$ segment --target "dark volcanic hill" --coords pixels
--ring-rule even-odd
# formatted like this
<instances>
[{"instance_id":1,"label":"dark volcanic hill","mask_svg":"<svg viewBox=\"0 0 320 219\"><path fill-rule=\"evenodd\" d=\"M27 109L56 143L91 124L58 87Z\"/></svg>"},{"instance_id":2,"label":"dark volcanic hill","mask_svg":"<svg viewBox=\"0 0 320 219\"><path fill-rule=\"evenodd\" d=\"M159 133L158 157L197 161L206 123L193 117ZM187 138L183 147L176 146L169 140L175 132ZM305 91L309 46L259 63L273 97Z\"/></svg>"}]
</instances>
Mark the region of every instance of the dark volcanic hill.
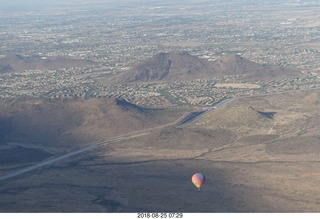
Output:
<instances>
[{"instance_id":1,"label":"dark volcanic hill","mask_svg":"<svg viewBox=\"0 0 320 219\"><path fill-rule=\"evenodd\" d=\"M195 57L186 52L173 52L171 53L161 53L136 65L128 71L111 79L114 82L122 83L139 82L162 81L175 81L184 80L205 79L227 75L240 75L242 80L266 80L290 77L299 77L301 72L286 69L275 66L262 65L248 60L236 54L227 54L222 56L213 62L210 62L206 60Z\"/></svg>"},{"instance_id":2,"label":"dark volcanic hill","mask_svg":"<svg viewBox=\"0 0 320 219\"><path fill-rule=\"evenodd\" d=\"M120 81L126 82L147 81L160 81L162 80L167 81L184 80L188 80L195 79L195 77L203 75L207 75L210 71L210 66L208 62L193 56L186 52L174 52L172 53L160 53L145 61L135 66L125 74L121 77Z\"/></svg>"},{"instance_id":3,"label":"dark volcanic hill","mask_svg":"<svg viewBox=\"0 0 320 219\"><path fill-rule=\"evenodd\" d=\"M214 73L221 76L224 75L241 75L243 79L248 80L268 80L284 78L293 77L300 77L301 73L297 71L286 69L282 67L262 64L259 64L246 59L236 54L227 54L222 56L213 62L211 66Z\"/></svg>"},{"instance_id":4,"label":"dark volcanic hill","mask_svg":"<svg viewBox=\"0 0 320 219\"><path fill-rule=\"evenodd\" d=\"M78 59L69 57L52 57L30 56L28 57L19 55L10 55L0 59L0 73L3 73L15 71L36 70L45 70L61 68L76 67L82 67L90 65L98 64L92 61L82 59Z\"/></svg>"}]
</instances>

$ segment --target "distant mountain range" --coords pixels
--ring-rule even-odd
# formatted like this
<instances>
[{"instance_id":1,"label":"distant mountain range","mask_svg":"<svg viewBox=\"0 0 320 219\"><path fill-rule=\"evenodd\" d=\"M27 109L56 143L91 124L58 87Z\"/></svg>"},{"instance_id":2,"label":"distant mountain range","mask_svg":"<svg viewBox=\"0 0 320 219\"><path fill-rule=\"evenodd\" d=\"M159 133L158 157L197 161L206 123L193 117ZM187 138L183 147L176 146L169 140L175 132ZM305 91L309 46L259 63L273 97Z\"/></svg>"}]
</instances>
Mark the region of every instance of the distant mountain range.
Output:
<instances>
[{"instance_id":1,"label":"distant mountain range","mask_svg":"<svg viewBox=\"0 0 320 219\"><path fill-rule=\"evenodd\" d=\"M35 55L35 56L10 55L9 55L0 59L0 73L12 72L14 71L37 70L45 70L61 68L76 67L82 67L90 65L95 65L95 62L83 59L79 59L68 57L48 57Z\"/></svg>"},{"instance_id":2,"label":"distant mountain range","mask_svg":"<svg viewBox=\"0 0 320 219\"><path fill-rule=\"evenodd\" d=\"M193 56L186 52L182 52L165 53L160 53L136 65L126 72L120 75L115 76L111 81L121 83L141 82L164 81L175 81L184 80L205 79L227 75L240 75L242 80L267 80L291 77L297 77L302 76L300 72L283 68L278 66L262 65L248 60L236 54L227 54L220 57L216 60L212 62Z\"/></svg>"}]
</instances>

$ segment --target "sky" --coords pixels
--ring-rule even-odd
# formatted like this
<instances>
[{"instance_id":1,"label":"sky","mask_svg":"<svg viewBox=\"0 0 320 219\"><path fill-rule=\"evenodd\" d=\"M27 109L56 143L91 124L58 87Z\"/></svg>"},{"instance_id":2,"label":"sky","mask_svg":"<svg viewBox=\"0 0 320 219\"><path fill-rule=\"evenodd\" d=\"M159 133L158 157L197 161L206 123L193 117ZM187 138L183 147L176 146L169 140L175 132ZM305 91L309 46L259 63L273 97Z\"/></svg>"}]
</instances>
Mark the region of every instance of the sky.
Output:
<instances>
[{"instance_id":1,"label":"sky","mask_svg":"<svg viewBox=\"0 0 320 219\"><path fill-rule=\"evenodd\" d=\"M100 3L104 4L115 5L113 6L119 5L127 3L130 3L141 2L139 3L156 2L161 0L0 0L0 11L2 12L19 11L26 11L37 10L46 9L52 7L66 7L76 5L96 5ZM165 1L167 0L163 0L161 1Z\"/></svg>"},{"instance_id":2,"label":"sky","mask_svg":"<svg viewBox=\"0 0 320 219\"><path fill-rule=\"evenodd\" d=\"M280 2L300 3L302 5L310 6L320 4L318 0L264 0L0 0L0 12L25 11L36 11L44 9L50 9L50 7L56 8L62 7L81 6L88 7L92 6L92 8L100 7L101 4L107 4L112 6L120 7L129 3L131 5L137 3L149 5L147 4L164 4L170 2L182 2L187 5L191 3L194 4L199 3L203 3L207 2L212 4L214 2L220 3L222 2L229 3L234 2L241 3L249 5L256 4L261 5L262 3L271 2L275 3Z\"/></svg>"},{"instance_id":3,"label":"sky","mask_svg":"<svg viewBox=\"0 0 320 219\"><path fill-rule=\"evenodd\" d=\"M20 11L21 10L40 9L49 5L52 4L52 0L51 2L48 0L0 0L0 11L12 11L16 10ZM54 2L62 2L61 0L57 0Z\"/></svg>"},{"instance_id":4,"label":"sky","mask_svg":"<svg viewBox=\"0 0 320 219\"><path fill-rule=\"evenodd\" d=\"M86 0L0 0L0 11L20 11L35 10L39 10L50 7L63 6L77 5L87 3L97 2L101 0L92 0L94 1ZM107 2L111 2L111 0L102 0L103 1Z\"/></svg>"}]
</instances>

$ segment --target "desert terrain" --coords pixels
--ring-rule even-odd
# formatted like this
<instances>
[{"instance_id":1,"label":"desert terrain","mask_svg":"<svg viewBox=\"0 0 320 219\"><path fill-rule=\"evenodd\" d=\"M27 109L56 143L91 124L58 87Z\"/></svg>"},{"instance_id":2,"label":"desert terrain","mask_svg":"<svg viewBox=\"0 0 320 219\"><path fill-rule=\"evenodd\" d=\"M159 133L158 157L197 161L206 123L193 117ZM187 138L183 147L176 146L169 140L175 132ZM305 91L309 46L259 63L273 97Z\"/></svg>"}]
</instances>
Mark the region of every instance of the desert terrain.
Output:
<instances>
[{"instance_id":1,"label":"desert terrain","mask_svg":"<svg viewBox=\"0 0 320 219\"><path fill-rule=\"evenodd\" d=\"M200 0L172 0L150 1L141 0L47 1L0 0L0 213L41 212L91 212L96 213L105 212L210 212L320 212L319 182L320 140L319 128L320 74L320 1L276 0L261 1L243 0L218 1ZM200 192L192 183L192 175L201 171L207 178Z\"/></svg>"},{"instance_id":2,"label":"desert terrain","mask_svg":"<svg viewBox=\"0 0 320 219\"><path fill-rule=\"evenodd\" d=\"M319 212L319 190L318 185L320 181L319 166L320 141L319 134L319 90L295 91L273 95L237 98L207 114L195 122L183 128L177 128L177 123L157 129L150 129L147 134L112 143L107 143L78 155L1 182L0 212L203 212ZM200 171L206 175L206 182L199 192L191 183L192 173Z\"/></svg>"}]
</instances>

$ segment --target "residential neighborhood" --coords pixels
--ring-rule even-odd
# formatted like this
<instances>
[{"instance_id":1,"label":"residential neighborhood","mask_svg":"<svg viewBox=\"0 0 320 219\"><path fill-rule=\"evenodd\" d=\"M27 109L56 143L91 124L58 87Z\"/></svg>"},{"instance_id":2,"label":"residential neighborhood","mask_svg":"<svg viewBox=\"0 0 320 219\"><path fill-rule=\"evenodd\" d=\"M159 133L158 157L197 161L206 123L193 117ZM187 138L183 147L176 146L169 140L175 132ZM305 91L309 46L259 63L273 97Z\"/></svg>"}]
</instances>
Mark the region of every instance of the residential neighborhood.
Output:
<instances>
[{"instance_id":1,"label":"residential neighborhood","mask_svg":"<svg viewBox=\"0 0 320 219\"><path fill-rule=\"evenodd\" d=\"M53 70L32 70L4 73L0 76L0 98L30 97L61 98L81 97L85 98L104 97L121 97L140 105L154 107L210 105L221 98L226 97L254 95L291 90L319 88L320 60L320 30L317 24L320 16L312 7L298 2L289 6L285 1L274 8L272 4L260 6L257 2L252 9L230 10L226 15L223 10L216 10L213 4L191 8L180 8L179 13L175 14L174 8L162 7L154 7L116 8L112 14L105 15L103 9L96 15L98 19L85 19L91 15L91 10L68 11L67 7L62 12L54 11L44 14L33 12L27 13L17 12L15 19L11 19L10 15L5 13L0 14L1 27L0 36L0 58L10 54L20 54L26 56L39 55L45 57L74 57L94 61L99 64L93 66L51 69ZM303 75L303 78L265 81L245 81L256 86L246 88L242 86L215 86L216 84L239 83L237 76L227 76L212 78L207 80L179 81L173 83L127 84L107 84L105 79L113 75L124 73L138 63L160 52L172 52L175 51L186 51L199 58L212 61L227 53L238 54L251 61L265 65L273 65L300 71ZM275 16L269 17L259 13L262 7ZM292 17L283 10L293 11L300 16Z\"/></svg>"}]
</instances>

